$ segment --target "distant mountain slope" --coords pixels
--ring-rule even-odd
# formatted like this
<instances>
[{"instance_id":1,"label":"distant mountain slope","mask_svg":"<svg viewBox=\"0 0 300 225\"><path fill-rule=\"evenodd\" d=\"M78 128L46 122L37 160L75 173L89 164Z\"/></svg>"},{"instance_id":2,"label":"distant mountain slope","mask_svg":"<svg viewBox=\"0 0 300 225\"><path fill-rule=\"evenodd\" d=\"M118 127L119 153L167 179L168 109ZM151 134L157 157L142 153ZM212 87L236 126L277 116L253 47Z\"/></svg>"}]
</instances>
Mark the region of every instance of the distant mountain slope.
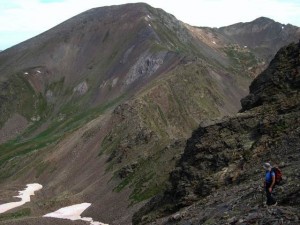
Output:
<instances>
[{"instance_id":1,"label":"distant mountain slope","mask_svg":"<svg viewBox=\"0 0 300 225\"><path fill-rule=\"evenodd\" d=\"M289 43L295 41L294 37L298 36L300 31L299 28L290 24L285 25L265 17L261 17L251 22L245 23L240 23L225 27L220 28L220 32L224 34L229 39L236 41L239 45L248 47L252 49L257 55L261 57L266 57L270 61L274 55L284 44Z\"/></svg>"},{"instance_id":2,"label":"distant mountain slope","mask_svg":"<svg viewBox=\"0 0 300 225\"><path fill-rule=\"evenodd\" d=\"M285 25L265 17L261 17L253 21L245 23L239 23L219 28L197 27L189 27L197 37L199 39L211 47L225 52L230 59L240 63L245 71L252 72L254 76L258 74L266 67L279 49L283 46L289 43L298 41L300 33L300 29L297 27L290 24Z\"/></svg>"},{"instance_id":3,"label":"distant mountain slope","mask_svg":"<svg viewBox=\"0 0 300 225\"><path fill-rule=\"evenodd\" d=\"M153 199L134 216L134 224L144 224L156 218L179 211L171 217L167 217L150 224L187 224L203 224L210 223L217 224L236 223L241 220L245 223L256 222L266 224L278 222L283 220L287 223L298 224L296 217L288 217L291 214L299 217L299 198L297 194L299 190L299 176L293 175L299 171L299 148L300 144L299 133L300 87L299 83L300 77L298 70L300 65L300 43L288 45L280 50L270 64L270 66L253 81L250 87L250 94L242 100L242 105L245 112L207 127L199 127L188 141L184 153L178 162L175 169L170 176L170 186L164 194ZM275 188L279 206L273 209L277 217L272 216L272 211L262 206L261 194L257 188L262 185L263 180L261 175L264 171L261 166L266 160L282 168L285 178L282 185Z\"/></svg>"},{"instance_id":4,"label":"distant mountain slope","mask_svg":"<svg viewBox=\"0 0 300 225\"><path fill-rule=\"evenodd\" d=\"M224 116L234 115L240 108L239 100L247 95L250 82L268 64L268 58L257 53L255 49L244 47L237 41L218 31L222 38L218 43L211 34L214 29L192 27L179 21L173 16L159 9L141 3L92 9L72 18L44 33L0 53L0 166L0 185L5 197L7 192L12 193L10 187L17 189L32 181L40 183L45 187L30 206L31 214L23 217L36 217L72 203L91 202L92 206L85 212L98 221L119 224L130 224L132 214L149 198L164 191L168 177L184 150L185 141L199 124L207 125ZM286 41L299 40L296 26L287 36Z\"/></svg>"}]
</instances>

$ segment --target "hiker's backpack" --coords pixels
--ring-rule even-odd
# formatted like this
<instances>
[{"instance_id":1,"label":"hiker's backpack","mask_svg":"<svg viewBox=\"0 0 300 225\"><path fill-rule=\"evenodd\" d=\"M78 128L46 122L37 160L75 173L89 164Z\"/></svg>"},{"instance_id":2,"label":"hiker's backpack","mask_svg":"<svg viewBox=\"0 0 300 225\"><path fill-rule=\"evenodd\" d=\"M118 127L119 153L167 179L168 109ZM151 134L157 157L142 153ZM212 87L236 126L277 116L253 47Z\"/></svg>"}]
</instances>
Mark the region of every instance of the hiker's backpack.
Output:
<instances>
[{"instance_id":1,"label":"hiker's backpack","mask_svg":"<svg viewBox=\"0 0 300 225\"><path fill-rule=\"evenodd\" d=\"M281 170L277 167L273 167L272 170L275 174L275 184L277 185L281 183L282 179L282 174Z\"/></svg>"}]
</instances>

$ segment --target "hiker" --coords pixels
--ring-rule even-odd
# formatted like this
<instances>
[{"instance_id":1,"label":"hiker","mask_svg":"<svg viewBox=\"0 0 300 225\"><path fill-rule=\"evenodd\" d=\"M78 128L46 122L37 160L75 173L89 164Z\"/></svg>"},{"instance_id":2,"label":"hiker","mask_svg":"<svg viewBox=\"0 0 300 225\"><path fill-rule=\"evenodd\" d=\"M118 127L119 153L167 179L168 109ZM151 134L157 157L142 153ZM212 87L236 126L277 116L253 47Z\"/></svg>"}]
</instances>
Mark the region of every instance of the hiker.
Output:
<instances>
[{"instance_id":1,"label":"hiker","mask_svg":"<svg viewBox=\"0 0 300 225\"><path fill-rule=\"evenodd\" d=\"M276 180L275 179L275 173L272 169L272 165L271 167L270 163L264 163L263 168L266 170L265 179L264 185L266 193L267 201L266 203L268 206L273 205L277 205L277 203L275 199L272 195L273 190L275 185Z\"/></svg>"}]
</instances>

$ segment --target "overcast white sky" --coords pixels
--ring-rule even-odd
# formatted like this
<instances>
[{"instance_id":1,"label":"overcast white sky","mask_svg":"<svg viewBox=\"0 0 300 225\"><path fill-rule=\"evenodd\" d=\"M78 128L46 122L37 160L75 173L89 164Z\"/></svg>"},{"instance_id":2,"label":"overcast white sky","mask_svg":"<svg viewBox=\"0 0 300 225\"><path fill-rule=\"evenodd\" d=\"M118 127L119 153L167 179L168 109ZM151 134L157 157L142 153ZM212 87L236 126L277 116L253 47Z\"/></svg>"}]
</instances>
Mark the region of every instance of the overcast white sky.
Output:
<instances>
[{"instance_id":1,"label":"overcast white sky","mask_svg":"<svg viewBox=\"0 0 300 225\"><path fill-rule=\"evenodd\" d=\"M197 26L204 26L217 27L224 26L239 22L246 22L251 21L261 16L268 17L284 24L289 23L300 27L300 0L143 0L154 7L161 8L177 17L181 21ZM78 14L91 8L111 5L115 5L142 1L120 0L0 0L0 50L3 50L45 31L69 18Z\"/></svg>"}]
</instances>

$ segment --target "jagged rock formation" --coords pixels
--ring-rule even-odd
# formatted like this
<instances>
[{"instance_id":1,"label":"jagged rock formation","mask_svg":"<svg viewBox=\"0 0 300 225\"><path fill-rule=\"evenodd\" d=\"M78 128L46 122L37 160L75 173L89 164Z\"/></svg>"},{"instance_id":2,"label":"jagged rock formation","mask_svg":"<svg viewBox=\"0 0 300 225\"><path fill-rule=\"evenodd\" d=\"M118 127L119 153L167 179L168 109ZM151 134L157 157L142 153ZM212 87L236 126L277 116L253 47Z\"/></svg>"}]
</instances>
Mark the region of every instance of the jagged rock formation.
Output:
<instances>
[{"instance_id":1,"label":"jagged rock formation","mask_svg":"<svg viewBox=\"0 0 300 225\"><path fill-rule=\"evenodd\" d=\"M206 127L199 127L188 141L184 153L178 162L176 169L170 174L170 186L164 194L153 199L134 215L134 224L146 224L157 217L162 217L175 212L172 216L159 219L153 224L248 224L254 222L258 224L299 224L299 214L300 199L298 194L300 174L299 166L300 132L299 128L300 122L300 88L299 83L300 75L299 71L300 65L300 42L296 44L291 44L283 48L278 52L268 68L253 81L250 87L250 94L242 100L243 113L240 113L236 116ZM262 165L266 160L281 167L285 176L283 184L276 189L279 206L274 208L262 208L262 199L258 188L262 183L263 170Z\"/></svg>"}]
</instances>

